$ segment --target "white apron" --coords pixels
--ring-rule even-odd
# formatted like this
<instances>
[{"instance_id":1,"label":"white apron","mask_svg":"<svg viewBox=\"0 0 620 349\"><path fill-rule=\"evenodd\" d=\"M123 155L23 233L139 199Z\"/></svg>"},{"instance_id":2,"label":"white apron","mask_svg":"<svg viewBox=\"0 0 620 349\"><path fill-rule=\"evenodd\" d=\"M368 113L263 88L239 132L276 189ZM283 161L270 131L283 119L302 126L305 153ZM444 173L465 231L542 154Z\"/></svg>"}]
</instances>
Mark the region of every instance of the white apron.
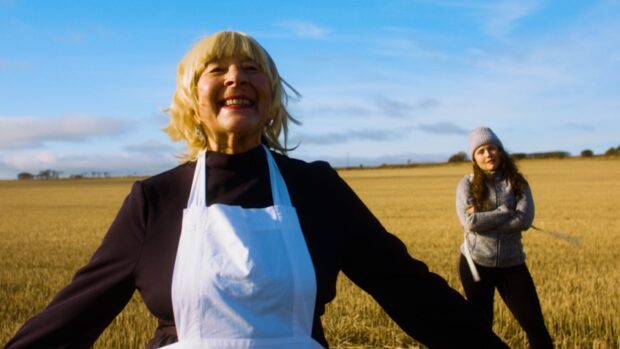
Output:
<instances>
[{"instance_id":1,"label":"white apron","mask_svg":"<svg viewBox=\"0 0 620 349\"><path fill-rule=\"evenodd\" d=\"M171 293L176 327L179 342L163 347L167 349L216 349L275 348L314 349L323 347L311 337L316 295L316 283L314 269L299 223L295 209L291 204L285 183L270 152L264 147L268 163L273 200L273 207L248 209L221 204L206 205L206 172L204 152L199 155L187 208L183 212L182 229L174 268Z\"/></svg>"}]
</instances>

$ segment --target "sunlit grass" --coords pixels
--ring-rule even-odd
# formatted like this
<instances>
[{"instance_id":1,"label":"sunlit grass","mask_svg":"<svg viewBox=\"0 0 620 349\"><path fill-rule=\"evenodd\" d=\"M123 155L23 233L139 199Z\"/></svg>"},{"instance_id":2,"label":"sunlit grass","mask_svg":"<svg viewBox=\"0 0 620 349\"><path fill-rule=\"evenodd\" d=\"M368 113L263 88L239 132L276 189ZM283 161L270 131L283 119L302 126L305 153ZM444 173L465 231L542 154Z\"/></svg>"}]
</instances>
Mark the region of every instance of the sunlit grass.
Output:
<instances>
[{"instance_id":1,"label":"sunlit grass","mask_svg":"<svg viewBox=\"0 0 620 349\"><path fill-rule=\"evenodd\" d=\"M520 165L531 184L536 204L536 224L541 228L570 234L581 239L581 246L577 247L538 231L529 230L524 237L528 265L535 281L547 324L558 348L618 348L620 321L619 293L620 285L620 228L618 221L620 209L620 160L600 159L524 160ZM25 320L41 310L62 287L68 283L76 270L88 260L101 240L131 185L133 179L102 179L98 180L22 181L0 181L0 332L0 343L5 343ZM384 169L341 171L342 175L389 231L397 235L405 242L413 256L426 262L432 270L446 278L452 287L462 292L456 271L456 263L463 232L455 216L454 197L456 186L462 175L470 171L469 163L399 169ZM419 346L401 331L366 294L341 277L338 286L338 295L323 317L327 337L333 348L413 348ZM98 340L95 348L143 348L154 332L156 323L137 296L132 301ZM498 297L494 330L513 348L527 348L524 334Z\"/></svg>"}]
</instances>

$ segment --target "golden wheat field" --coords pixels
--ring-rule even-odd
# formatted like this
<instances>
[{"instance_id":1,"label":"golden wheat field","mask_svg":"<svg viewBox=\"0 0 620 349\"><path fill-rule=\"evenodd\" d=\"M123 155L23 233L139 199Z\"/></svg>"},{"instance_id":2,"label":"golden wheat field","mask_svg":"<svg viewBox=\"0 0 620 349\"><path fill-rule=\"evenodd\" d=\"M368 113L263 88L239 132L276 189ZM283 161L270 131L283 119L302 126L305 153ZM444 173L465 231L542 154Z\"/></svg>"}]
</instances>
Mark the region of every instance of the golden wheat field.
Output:
<instances>
[{"instance_id":1,"label":"golden wheat field","mask_svg":"<svg viewBox=\"0 0 620 349\"><path fill-rule=\"evenodd\" d=\"M620 348L620 159L596 159L524 160L519 164L531 185L536 205L536 225L547 230L564 232L580 239L581 245L575 246L542 232L529 230L524 237L529 267L536 284L547 324L558 348ZM97 180L0 181L0 344L4 344L25 320L43 308L62 287L69 282L74 272L87 261L106 231L134 179L101 179ZM341 175L353 188L389 231L404 240L412 255L426 262L432 270L447 279L451 286L463 293L455 270L462 233L454 209L455 188L462 175L470 171L470 164L446 165L395 169L341 170ZM322 318L332 348L418 348L416 342L407 337L369 298L342 276L338 285L339 294ZM98 340L95 348L143 348L155 329L155 323L137 295ZM494 330L513 348L527 348L524 334L498 297Z\"/></svg>"}]
</instances>

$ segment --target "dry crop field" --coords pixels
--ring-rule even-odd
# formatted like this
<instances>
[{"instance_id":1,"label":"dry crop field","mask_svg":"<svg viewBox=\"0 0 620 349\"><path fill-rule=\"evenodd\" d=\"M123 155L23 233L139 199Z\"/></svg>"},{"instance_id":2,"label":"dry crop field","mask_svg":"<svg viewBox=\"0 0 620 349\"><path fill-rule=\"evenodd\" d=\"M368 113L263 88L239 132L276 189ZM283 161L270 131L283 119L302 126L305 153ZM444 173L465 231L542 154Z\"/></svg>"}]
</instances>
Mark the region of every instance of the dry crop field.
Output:
<instances>
[{"instance_id":1,"label":"dry crop field","mask_svg":"<svg viewBox=\"0 0 620 349\"><path fill-rule=\"evenodd\" d=\"M548 326L558 348L620 348L620 225L618 221L620 209L620 159L523 160L520 165L531 185L536 205L535 224L544 229L567 233L580 239L582 244L578 247L544 233L530 230L524 237L529 266L537 287ZM101 179L97 180L0 181L0 344L4 344L24 321L45 306L57 291L70 280L74 272L87 261L99 243L134 179ZM456 272L456 263L463 232L455 216L454 195L459 178L470 170L469 163L394 169L347 170L339 172L387 228L405 242L413 256L426 262L432 270L447 279L451 286L462 292ZM339 294L323 317L327 337L333 348L419 348L375 304L368 296L352 285L344 276L338 283ZM144 348L156 325L137 295L98 340L95 348ZM495 331L513 348L527 348L524 334L501 301L496 301Z\"/></svg>"}]
</instances>

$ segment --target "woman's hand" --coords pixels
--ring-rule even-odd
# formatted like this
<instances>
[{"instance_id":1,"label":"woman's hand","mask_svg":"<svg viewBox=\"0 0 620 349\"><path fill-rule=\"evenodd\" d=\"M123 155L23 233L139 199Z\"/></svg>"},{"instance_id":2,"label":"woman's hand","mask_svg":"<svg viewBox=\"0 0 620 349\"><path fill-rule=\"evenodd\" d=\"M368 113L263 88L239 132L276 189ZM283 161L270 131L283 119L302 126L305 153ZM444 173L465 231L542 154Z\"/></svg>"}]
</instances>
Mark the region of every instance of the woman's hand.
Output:
<instances>
[{"instance_id":1,"label":"woman's hand","mask_svg":"<svg viewBox=\"0 0 620 349\"><path fill-rule=\"evenodd\" d=\"M467 213L472 214L476 212L477 212L476 207L473 205L469 205L467 209Z\"/></svg>"}]
</instances>

